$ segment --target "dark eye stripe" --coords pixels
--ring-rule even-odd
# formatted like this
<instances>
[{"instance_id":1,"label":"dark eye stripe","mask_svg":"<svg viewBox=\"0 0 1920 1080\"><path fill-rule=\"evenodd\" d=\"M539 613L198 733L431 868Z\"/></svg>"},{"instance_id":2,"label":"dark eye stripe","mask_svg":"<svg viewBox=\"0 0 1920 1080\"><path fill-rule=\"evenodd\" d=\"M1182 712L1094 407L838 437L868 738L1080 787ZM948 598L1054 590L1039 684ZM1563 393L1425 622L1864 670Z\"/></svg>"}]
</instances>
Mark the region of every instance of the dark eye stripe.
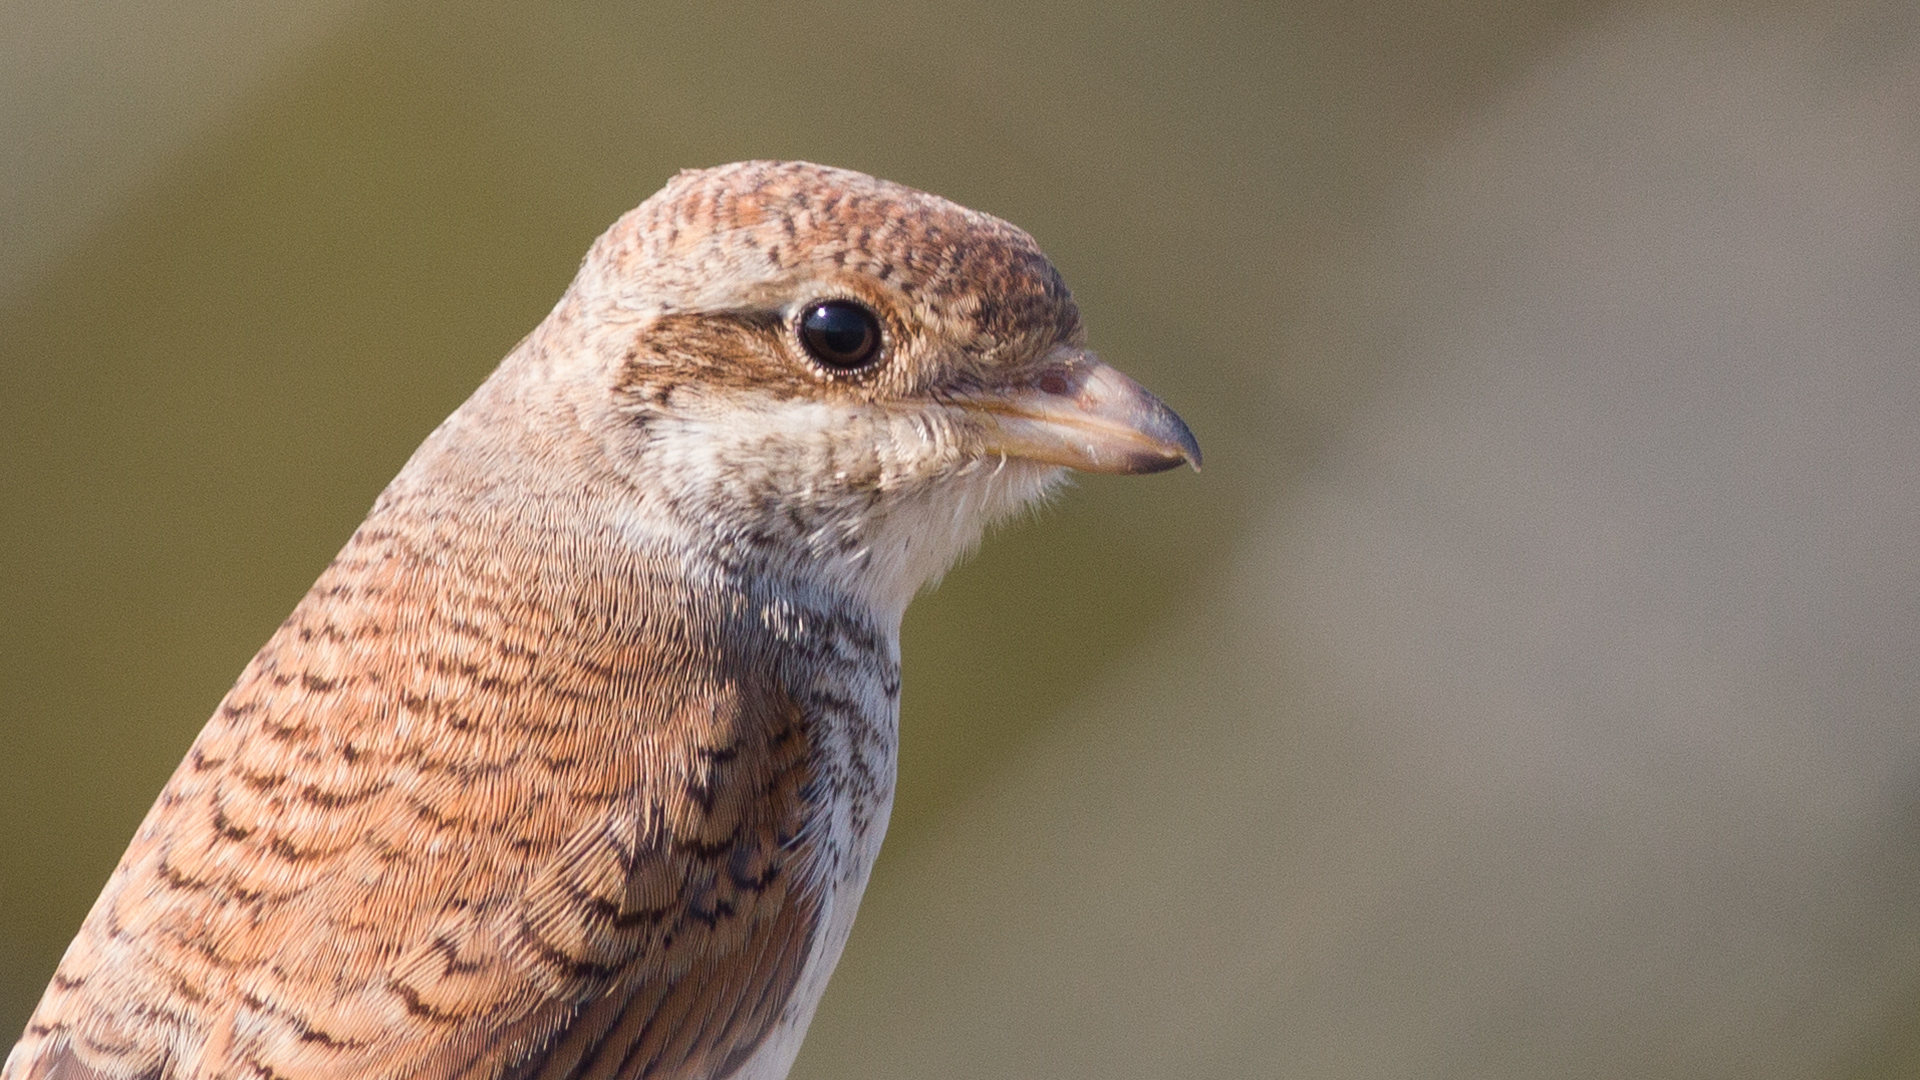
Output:
<instances>
[{"instance_id":1,"label":"dark eye stripe","mask_svg":"<svg viewBox=\"0 0 1920 1080\"><path fill-rule=\"evenodd\" d=\"M799 320L798 333L802 344L813 359L824 366L837 371L851 371L866 367L877 359L881 350L882 336L878 318L863 305L847 300L828 300L809 304Z\"/></svg>"}]
</instances>

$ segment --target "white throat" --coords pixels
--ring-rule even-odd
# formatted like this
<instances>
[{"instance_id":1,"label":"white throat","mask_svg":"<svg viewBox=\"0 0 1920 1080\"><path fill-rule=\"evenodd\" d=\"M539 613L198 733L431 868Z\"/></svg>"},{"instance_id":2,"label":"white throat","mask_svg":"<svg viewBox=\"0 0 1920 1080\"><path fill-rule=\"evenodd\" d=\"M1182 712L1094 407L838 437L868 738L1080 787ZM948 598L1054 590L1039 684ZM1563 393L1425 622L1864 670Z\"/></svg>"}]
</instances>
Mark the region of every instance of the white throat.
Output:
<instances>
[{"instance_id":1,"label":"white throat","mask_svg":"<svg viewBox=\"0 0 1920 1080\"><path fill-rule=\"evenodd\" d=\"M966 457L939 423L923 413L812 401L759 399L743 405L736 399L726 411L710 415L650 416L648 445L636 465L646 476L633 489L654 506L634 506L626 524L681 548L707 549L723 564L750 566L756 572L805 584L806 591L829 590L859 602L881 626L897 627L909 601L975 546L990 526L1045 498L1065 477L1061 468L1018 459Z\"/></svg>"}]
</instances>

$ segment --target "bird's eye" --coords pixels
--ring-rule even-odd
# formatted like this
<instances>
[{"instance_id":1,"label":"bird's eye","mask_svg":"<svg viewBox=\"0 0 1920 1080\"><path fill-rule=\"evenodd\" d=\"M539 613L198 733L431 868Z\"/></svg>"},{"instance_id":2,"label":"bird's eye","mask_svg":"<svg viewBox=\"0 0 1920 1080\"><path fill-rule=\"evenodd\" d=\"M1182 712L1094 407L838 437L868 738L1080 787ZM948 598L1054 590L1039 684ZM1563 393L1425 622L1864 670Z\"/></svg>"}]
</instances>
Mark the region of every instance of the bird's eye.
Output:
<instances>
[{"instance_id":1,"label":"bird's eye","mask_svg":"<svg viewBox=\"0 0 1920 1080\"><path fill-rule=\"evenodd\" d=\"M853 371L867 366L879 356L882 342L881 328L875 315L861 304L844 300L817 301L807 306L798 323L799 337L807 352L820 364L837 371Z\"/></svg>"}]
</instances>

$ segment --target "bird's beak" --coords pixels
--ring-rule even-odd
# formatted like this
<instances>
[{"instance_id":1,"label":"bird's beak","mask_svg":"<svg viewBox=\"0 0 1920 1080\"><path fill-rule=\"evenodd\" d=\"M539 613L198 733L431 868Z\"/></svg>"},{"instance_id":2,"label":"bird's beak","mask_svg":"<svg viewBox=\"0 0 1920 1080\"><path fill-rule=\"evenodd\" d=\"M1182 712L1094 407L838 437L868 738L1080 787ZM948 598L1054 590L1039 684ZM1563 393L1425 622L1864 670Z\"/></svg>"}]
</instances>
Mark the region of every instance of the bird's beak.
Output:
<instances>
[{"instance_id":1,"label":"bird's beak","mask_svg":"<svg viewBox=\"0 0 1920 1080\"><path fill-rule=\"evenodd\" d=\"M1015 387L968 394L953 401L980 425L986 452L1093 472L1135 474L1159 472L1186 463L1199 470L1202 452L1189 428L1172 409L1129 377L1088 354L1076 352Z\"/></svg>"}]
</instances>

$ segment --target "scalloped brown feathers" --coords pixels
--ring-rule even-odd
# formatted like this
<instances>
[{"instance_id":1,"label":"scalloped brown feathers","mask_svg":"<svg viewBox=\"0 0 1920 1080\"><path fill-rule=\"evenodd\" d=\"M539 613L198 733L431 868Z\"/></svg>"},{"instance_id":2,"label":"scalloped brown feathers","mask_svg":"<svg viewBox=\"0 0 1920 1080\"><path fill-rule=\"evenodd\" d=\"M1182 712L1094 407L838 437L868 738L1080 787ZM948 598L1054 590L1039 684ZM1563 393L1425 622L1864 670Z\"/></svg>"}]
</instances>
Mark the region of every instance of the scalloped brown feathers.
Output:
<instances>
[{"instance_id":1,"label":"scalloped brown feathers","mask_svg":"<svg viewBox=\"0 0 1920 1080\"><path fill-rule=\"evenodd\" d=\"M310 592L244 671L167 785L87 919L4 1069L4 1080L623 1078L776 1080L785 1074L850 927L893 797L900 609L990 522L1041 494L1066 462L1137 471L1198 454L1172 413L1083 353L1073 300L1029 236L998 220L868 176L798 163L753 162L681 175L600 238L556 310L419 450ZM812 367L790 332L794 311L824 296L868 306L887 340L880 364L857 373Z\"/></svg>"}]
</instances>

